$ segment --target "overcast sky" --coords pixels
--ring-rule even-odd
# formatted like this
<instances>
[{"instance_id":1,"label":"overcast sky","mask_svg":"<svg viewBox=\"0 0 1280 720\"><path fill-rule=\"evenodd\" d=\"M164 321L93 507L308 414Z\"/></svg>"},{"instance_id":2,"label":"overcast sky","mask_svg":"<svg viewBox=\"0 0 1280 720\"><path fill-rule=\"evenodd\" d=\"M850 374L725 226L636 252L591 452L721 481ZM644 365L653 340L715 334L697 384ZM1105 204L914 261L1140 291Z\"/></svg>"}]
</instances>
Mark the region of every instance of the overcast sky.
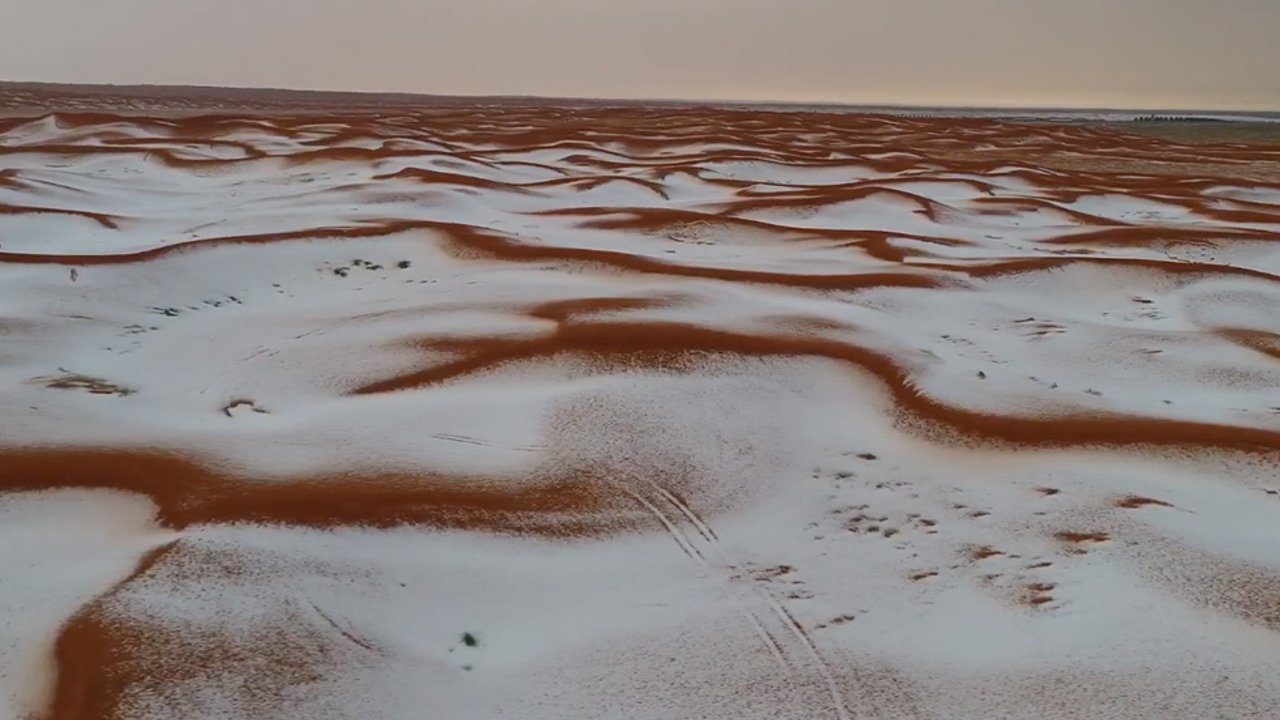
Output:
<instances>
[{"instance_id":1,"label":"overcast sky","mask_svg":"<svg viewBox=\"0 0 1280 720\"><path fill-rule=\"evenodd\" d=\"M229 85L437 93L819 101L863 103L1280 109L1280 0L547 0L13 0L0 14L0 80Z\"/></svg>"}]
</instances>

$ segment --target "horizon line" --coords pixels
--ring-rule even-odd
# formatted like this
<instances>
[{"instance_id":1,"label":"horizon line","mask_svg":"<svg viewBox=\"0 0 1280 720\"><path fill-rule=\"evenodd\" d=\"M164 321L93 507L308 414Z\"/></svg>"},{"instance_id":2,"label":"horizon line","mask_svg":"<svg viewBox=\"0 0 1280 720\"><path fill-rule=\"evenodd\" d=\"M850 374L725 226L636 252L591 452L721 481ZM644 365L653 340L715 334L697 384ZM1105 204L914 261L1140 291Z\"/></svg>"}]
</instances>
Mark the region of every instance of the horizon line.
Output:
<instances>
[{"instance_id":1,"label":"horizon line","mask_svg":"<svg viewBox=\"0 0 1280 720\"><path fill-rule=\"evenodd\" d=\"M1280 115L1280 108L1265 109L1169 107L1142 106L1112 107L1092 105L1046 105L1007 103L995 103L978 105L913 103L909 102L858 102L835 100L757 100L673 97L567 96L530 93L448 94L425 92L303 88L259 86L149 83L80 82L0 79L0 86L39 86L55 88L118 90L164 89L171 90L273 92L306 95L354 95L374 97L392 97L405 99L482 101L489 100L522 100L580 102L615 102L635 104L790 107L801 108L810 107L861 109L924 110L1053 112L1184 113L1243 115Z\"/></svg>"}]
</instances>

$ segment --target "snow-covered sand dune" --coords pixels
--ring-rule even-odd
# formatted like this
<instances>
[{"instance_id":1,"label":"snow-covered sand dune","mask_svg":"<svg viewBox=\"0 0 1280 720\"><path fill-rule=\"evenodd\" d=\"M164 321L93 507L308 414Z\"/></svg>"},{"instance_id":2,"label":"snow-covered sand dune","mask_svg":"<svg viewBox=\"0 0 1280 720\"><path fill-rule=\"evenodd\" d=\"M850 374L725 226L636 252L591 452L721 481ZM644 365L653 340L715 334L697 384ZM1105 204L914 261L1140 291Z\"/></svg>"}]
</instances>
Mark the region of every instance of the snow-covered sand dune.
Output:
<instances>
[{"instance_id":1,"label":"snow-covered sand dune","mask_svg":"<svg viewBox=\"0 0 1280 720\"><path fill-rule=\"evenodd\" d=\"M510 105L350 114L147 118L67 113L0 121L0 609L0 718L684 718L1191 719L1280 717L1280 176L1280 148L1175 144L1074 126L679 108L560 108Z\"/></svg>"}]
</instances>

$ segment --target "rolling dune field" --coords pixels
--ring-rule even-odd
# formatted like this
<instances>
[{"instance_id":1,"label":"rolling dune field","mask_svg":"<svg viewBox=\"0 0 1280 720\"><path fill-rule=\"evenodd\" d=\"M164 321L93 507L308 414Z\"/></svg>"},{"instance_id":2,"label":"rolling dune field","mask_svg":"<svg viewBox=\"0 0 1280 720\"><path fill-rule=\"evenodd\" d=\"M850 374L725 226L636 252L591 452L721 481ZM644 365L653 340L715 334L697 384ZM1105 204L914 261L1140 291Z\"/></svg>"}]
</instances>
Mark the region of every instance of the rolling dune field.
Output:
<instances>
[{"instance_id":1,"label":"rolling dune field","mask_svg":"<svg viewBox=\"0 0 1280 720\"><path fill-rule=\"evenodd\" d=\"M153 114L43 108L0 119L0 718L19 720L347 718L678 719L1194 720L1280 717L1280 146L1161 140L1098 127L806 112L475 101L470 104L315 112L281 107Z\"/></svg>"}]
</instances>

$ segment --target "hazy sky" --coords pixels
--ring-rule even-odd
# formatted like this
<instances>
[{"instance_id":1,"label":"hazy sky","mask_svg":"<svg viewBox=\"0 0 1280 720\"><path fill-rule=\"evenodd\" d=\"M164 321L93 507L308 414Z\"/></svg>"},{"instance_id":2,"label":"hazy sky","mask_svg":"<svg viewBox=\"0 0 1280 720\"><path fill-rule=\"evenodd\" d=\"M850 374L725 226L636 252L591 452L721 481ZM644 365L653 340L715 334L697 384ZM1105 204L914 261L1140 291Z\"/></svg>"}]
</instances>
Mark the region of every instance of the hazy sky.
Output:
<instances>
[{"instance_id":1,"label":"hazy sky","mask_svg":"<svg viewBox=\"0 0 1280 720\"><path fill-rule=\"evenodd\" d=\"M473 94L696 98L934 104L1280 109L1280 0L437 0L14 0L0 15L0 79L87 82L201 84Z\"/></svg>"}]
</instances>

